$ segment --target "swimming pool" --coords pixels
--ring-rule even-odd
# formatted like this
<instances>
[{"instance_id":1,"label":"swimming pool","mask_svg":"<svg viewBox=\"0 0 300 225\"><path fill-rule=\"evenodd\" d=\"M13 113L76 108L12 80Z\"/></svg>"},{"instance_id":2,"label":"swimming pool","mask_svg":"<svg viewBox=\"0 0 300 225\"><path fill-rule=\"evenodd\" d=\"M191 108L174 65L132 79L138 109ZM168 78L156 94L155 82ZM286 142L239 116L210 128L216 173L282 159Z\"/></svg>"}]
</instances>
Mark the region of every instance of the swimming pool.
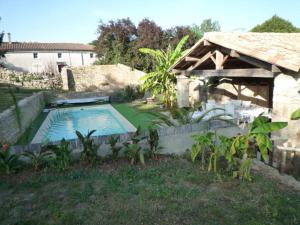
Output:
<instances>
[{"instance_id":1,"label":"swimming pool","mask_svg":"<svg viewBox=\"0 0 300 225\"><path fill-rule=\"evenodd\" d=\"M55 109L49 112L47 117L37 132L33 139L31 143L41 143L47 141L58 141L64 138L67 140L72 139L76 139L77 137L75 133L76 130L80 131L81 133L85 135L92 130L97 130L92 136L97 136L115 134L120 134L130 132L135 132L136 128L129 122L115 109L109 104L105 104L105 105L87 106L64 108Z\"/></svg>"}]
</instances>

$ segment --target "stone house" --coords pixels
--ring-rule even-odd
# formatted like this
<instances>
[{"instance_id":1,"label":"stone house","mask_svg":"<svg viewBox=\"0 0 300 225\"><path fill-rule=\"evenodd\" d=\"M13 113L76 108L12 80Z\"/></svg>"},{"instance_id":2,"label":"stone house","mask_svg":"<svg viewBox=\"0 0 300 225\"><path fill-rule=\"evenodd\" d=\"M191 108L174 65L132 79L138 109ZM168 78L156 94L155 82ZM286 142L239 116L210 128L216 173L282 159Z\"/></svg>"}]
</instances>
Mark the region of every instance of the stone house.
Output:
<instances>
[{"instance_id":1,"label":"stone house","mask_svg":"<svg viewBox=\"0 0 300 225\"><path fill-rule=\"evenodd\" d=\"M9 41L0 44L0 52L4 52L0 58L0 64L5 67L9 69L22 72L39 73L56 73L61 72L61 69L65 66L79 67L93 64L96 60L96 56L94 46L85 44L71 43L48 43L26 42L13 42Z\"/></svg>"},{"instance_id":2,"label":"stone house","mask_svg":"<svg viewBox=\"0 0 300 225\"><path fill-rule=\"evenodd\" d=\"M209 88L208 97L215 99L218 103L223 103L231 99L238 99L250 101L254 104L268 108L272 111L272 121L288 121L289 125L279 133L280 137L293 147L300 146L300 120L291 122L290 117L293 111L300 107L300 34L294 33L235 33L214 32L207 33L170 68L177 74L177 100L180 107L187 106L194 102L201 101L202 95L198 93L201 88L202 80L210 81L213 85Z\"/></svg>"}]
</instances>

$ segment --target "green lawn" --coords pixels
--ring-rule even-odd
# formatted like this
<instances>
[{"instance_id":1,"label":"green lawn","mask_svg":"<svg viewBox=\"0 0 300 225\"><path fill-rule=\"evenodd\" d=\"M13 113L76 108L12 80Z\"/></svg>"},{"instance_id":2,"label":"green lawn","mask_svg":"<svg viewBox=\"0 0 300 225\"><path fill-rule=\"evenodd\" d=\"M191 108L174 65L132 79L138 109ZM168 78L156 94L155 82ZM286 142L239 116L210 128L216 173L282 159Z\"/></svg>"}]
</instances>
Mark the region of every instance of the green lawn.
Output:
<instances>
[{"instance_id":1,"label":"green lawn","mask_svg":"<svg viewBox=\"0 0 300 225\"><path fill-rule=\"evenodd\" d=\"M147 104L132 102L134 103L112 103L112 106L116 109L130 122L136 127L140 126L142 130L146 130L152 123L151 121L156 118L155 115L147 113L148 112L158 112L160 108L156 105L151 104Z\"/></svg>"},{"instance_id":2,"label":"green lawn","mask_svg":"<svg viewBox=\"0 0 300 225\"><path fill-rule=\"evenodd\" d=\"M279 224L300 224L300 194L289 191L288 187L283 187L256 174L253 182L242 182L224 175L217 175L200 170L200 165L192 163L184 159L163 158L158 161L147 162L146 168L131 166L125 161L121 159L114 163L106 163L91 169L83 168L78 166L65 173L44 172L34 173L27 171L14 175L0 177L0 224L6 225L13 224L110 224L141 224L148 225L157 224L187 225L211 224L246 225Z\"/></svg>"},{"instance_id":3,"label":"green lawn","mask_svg":"<svg viewBox=\"0 0 300 225\"><path fill-rule=\"evenodd\" d=\"M0 83L0 112L8 108L13 105L13 101L12 97L9 92L7 85L7 84ZM13 88L13 90L18 101L22 99L30 96L35 92L41 91L36 89L17 88Z\"/></svg>"}]
</instances>

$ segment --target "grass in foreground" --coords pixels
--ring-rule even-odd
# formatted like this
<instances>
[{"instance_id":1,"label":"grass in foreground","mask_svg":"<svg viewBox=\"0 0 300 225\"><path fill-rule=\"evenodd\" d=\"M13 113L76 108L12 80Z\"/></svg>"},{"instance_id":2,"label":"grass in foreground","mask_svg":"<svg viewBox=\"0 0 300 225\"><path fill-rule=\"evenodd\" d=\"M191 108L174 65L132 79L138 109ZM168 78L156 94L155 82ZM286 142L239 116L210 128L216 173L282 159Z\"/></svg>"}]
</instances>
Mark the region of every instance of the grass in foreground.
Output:
<instances>
[{"instance_id":1,"label":"grass in foreground","mask_svg":"<svg viewBox=\"0 0 300 225\"><path fill-rule=\"evenodd\" d=\"M157 118L152 114L146 113L149 112L158 112L160 108L156 105L152 104L145 104L137 102L133 102L131 103L112 103L112 106L117 110L130 122L136 127L140 126L142 130L146 130L152 124L151 121Z\"/></svg>"},{"instance_id":2,"label":"grass in foreground","mask_svg":"<svg viewBox=\"0 0 300 225\"><path fill-rule=\"evenodd\" d=\"M117 162L103 165L93 169L75 168L62 174L47 172L39 174L33 174L28 171L9 177L1 177L0 190L0 224L128 224L236 224L300 224L300 195L289 191L260 176L256 176L254 183L242 182L223 176L201 171L199 165L180 159L163 158L159 161L149 162L145 168L129 166L127 162L121 159Z\"/></svg>"}]
</instances>

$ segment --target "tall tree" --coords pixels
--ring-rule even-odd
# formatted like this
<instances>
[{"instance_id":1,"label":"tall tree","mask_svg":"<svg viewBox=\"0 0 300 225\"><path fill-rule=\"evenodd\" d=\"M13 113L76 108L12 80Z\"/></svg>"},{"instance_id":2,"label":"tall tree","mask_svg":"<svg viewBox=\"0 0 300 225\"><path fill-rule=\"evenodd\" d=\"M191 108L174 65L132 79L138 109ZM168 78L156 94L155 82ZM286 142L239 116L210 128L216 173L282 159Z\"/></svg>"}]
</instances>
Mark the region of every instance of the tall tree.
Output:
<instances>
[{"instance_id":1,"label":"tall tree","mask_svg":"<svg viewBox=\"0 0 300 225\"><path fill-rule=\"evenodd\" d=\"M147 55L145 55L139 52L139 48L143 48L160 49L162 44L163 31L161 27L156 24L155 22L145 18L138 24L137 31L137 37L134 41L134 45L135 57L134 62L135 68L140 69L147 71L151 70L153 66L153 60Z\"/></svg>"},{"instance_id":2,"label":"tall tree","mask_svg":"<svg viewBox=\"0 0 300 225\"><path fill-rule=\"evenodd\" d=\"M170 45L171 45L174 49L183 37L188 36L188 38L183 47L184 48L186 49L191 47L196 43L196 39L194 37L191 29L190 26L177 26L170 29L165 30L164 33L163 43L162 48L165 49Z\"/></svg>"},{"instance_id":3,"label":"tall tree","mask_svg":"<svg viewBox=\"0 0 300 225\"><path fill-rule=\"evenodd\" d=\"M132 42L136 37L137 33L136 32L136 27L129 18L124 19L120 19L115 21L110 21L106 24L101 21L98 27L98 32L99 36L96 45L96 50L99 57L99 64L119 63L123 63L128 65L131 63L133 56L132 46Z\"/></svg>"},{"instance_id":4,"label":"tall tree","mask_svg":"<svg viewBox=\"0 0 300 225\"><path fill-rule=\"evenodd\" d=\"M204 33L208 32L219 31L221 30L221 27L218 21L214 21L211 19L204 19L200 25L200 26L195 24L191 26L191 29L195 39L198 40L202 38L204 34Z\"/></svg>"},{"instance_id":5,"label":"tall tree","mask_svg":"<svg viewBox=\"0 0 300 225\"><path fill-rule=\"evenodd\" d=\"M270 32L285 33L300 32L300 29L296 27L290 22L276 15L272 16L272 17L261 24L257 25L253 28L250 30L253 32Z\"/></svg>"}]
</instances>

